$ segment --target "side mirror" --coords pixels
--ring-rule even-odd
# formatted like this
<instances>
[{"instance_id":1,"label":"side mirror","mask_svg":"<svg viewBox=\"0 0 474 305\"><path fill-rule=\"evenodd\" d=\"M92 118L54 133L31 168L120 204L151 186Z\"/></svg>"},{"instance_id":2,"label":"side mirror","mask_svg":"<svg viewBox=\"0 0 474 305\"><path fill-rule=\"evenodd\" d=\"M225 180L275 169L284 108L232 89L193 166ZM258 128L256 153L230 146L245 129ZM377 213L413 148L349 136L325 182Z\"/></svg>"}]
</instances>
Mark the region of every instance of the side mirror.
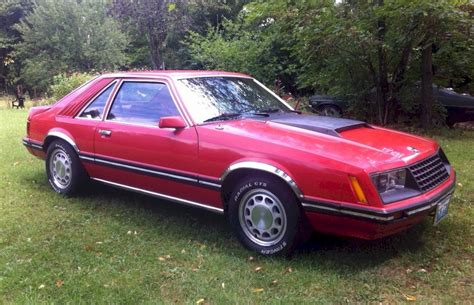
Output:
<instances>
[{"instance_id":1,"label":"side mirror","mask_svg":"<svg viewBox=\"0 0 474 305\"><path fill-rule=\"evenodd\" d=\"M186 124L183 119L179 116L170 116L168 117L161 117L159 123L159 128L169 128L178 129L185 128L186 126Z\"/></svg>"}]
</instances>

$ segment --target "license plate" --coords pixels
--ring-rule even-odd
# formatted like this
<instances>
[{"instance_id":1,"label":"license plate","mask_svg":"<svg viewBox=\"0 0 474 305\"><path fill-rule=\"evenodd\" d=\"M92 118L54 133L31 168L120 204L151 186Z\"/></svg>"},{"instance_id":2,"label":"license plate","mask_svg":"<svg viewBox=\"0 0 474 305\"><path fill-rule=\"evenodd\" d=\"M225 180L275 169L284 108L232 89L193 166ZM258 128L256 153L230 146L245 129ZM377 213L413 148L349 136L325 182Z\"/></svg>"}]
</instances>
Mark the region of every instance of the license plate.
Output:
<instances>
[{"instance_id":1,"label":"license plate","mask_svg":"<svg viewBox=\"0 0 474 305\"><path fill-rule=\"evenodd\" d=\"M448 196L444 198L438 203L435 216L434 219L434 225L437 225L448 213L449 202L451 198L451 195Z\"/></svg>"}]
</instances>

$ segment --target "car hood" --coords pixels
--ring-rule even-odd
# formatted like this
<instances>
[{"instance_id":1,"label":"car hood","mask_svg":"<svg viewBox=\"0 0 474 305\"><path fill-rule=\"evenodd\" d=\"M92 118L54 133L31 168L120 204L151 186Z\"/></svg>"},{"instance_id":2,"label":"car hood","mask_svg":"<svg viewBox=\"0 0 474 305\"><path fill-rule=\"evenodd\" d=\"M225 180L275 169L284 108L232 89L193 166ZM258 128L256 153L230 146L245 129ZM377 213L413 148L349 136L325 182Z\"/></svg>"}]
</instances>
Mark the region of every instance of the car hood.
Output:
<instances>
[{"instance_id":1,"label":"car hood","mask_svg":"<svg viewBox=\"0 0 474 305\"><path fill-rule=\"evenodd\" d=\"M270 147L274 150L283 147L291 151L300 151L300 155L291 152L291 156L298 156L308 158L302 161L312 161L310 155L337 161L364 169L370 172L404 166L434 154L438 148L437 144L433 141L416 136L396 131L373 126L361 121L292 113L290 114L273 114L268 117L258 118L248 118L217 123L221 132L252 139L258 142L267 142L271 146L254 146L244 141L249 148L257 150ZM234 145L241 145L242 141L236 141ZM209 124L207 128L213 128Z\"/></svg>"}]
</instances>

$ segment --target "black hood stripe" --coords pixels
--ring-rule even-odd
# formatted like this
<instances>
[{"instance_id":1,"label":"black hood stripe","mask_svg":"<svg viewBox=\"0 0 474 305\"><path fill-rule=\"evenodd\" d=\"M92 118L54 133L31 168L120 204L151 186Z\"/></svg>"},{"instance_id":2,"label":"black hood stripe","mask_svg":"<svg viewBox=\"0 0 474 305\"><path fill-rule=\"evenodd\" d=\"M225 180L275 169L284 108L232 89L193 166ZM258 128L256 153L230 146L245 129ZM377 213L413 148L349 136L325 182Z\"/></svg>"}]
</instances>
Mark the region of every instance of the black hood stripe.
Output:
<instances>
[{"instance_id":1,"label":"black hood stripe","mask_svg":"<svg viewBox=\"0 0 474 305\"><path fill-rule=\"evenodd\" d=\"M267 118L267 121L290 126L321 133L333 136L340 137L340 132L347 130L364 127L371 128L367 123L360 121L348 119L328 117L324 116L298 114L294 113L288 114L276 114Z\"/></svg>"}]
</instances>

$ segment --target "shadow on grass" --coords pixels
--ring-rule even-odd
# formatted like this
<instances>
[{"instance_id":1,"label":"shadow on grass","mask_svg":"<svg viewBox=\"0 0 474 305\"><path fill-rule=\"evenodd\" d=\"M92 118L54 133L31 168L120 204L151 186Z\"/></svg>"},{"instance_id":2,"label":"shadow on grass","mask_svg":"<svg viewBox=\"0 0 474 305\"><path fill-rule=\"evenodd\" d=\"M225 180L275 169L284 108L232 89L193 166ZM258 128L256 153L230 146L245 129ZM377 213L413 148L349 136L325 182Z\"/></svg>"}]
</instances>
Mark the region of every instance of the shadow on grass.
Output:
<instances>
[{"instance_id":1,"label":"shadow on grass","mask_svg":"<svg viewBox=\"0 0 474 305\"><path fill-rule=\"evenodd\" d=\"M233 236L225 217L196 208L190 207L111 187L91 181L87 186L85 190L76 197L68 200L72 200L74 205L79 205L82 209L89 210L111 216L118 212L124 215L119 221L124 221L124 226L130 223L153 230L156 225L166 223L166 233L161 229L160 234L179 235L182 240L191 240L204 244L211 244L216 251L226 256L235 255L243 260L254 254L243 249ZM376 267L393 258L408 254L415 257L429 256L429 251L422 237L429 226L427 221L394 236L372 241L342 238L314 233L309 241L299 247L291 259L291 264L296 267L318 270L329 270L344 274L348 272L358 272ZM288 259L277 257L271 261L288 264ZM39 177L35 176L25 181L38 181Z\"/></svg>"}]
</instances>

